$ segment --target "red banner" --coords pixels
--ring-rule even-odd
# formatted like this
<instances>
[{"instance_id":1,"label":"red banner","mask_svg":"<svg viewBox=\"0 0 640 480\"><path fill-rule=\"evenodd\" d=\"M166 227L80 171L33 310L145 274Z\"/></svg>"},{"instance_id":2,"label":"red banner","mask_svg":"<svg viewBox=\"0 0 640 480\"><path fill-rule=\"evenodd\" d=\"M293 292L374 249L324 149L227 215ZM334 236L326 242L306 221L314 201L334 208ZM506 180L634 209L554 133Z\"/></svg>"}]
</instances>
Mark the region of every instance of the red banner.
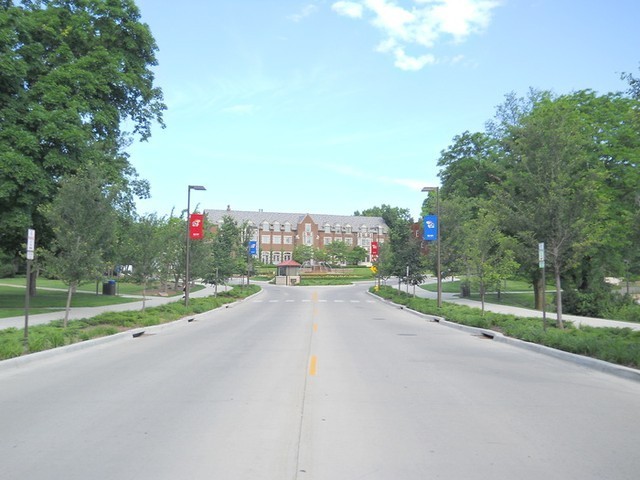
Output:
<instances>
[{"instance_id":1,"label":"red banner","mask_svg":"<svg viewBox=\"0 0 640 480\"><path fill-rule=\"evenodd\" d=\"M190 226L189 231L190 235L190 239L202 239L204 235L204 214L196 214L194 213L190 215Z\"/></svg>"},{"instance_id":2,"label":"red banner","mask_svg":"<svg viewBox=\"0 0 640 480\"><path fill-rule=\"evenodd\" d=\"M371 256L373 257L377 257L378 255L378 242L371 242Z\"/></svg>"}]
</instances>

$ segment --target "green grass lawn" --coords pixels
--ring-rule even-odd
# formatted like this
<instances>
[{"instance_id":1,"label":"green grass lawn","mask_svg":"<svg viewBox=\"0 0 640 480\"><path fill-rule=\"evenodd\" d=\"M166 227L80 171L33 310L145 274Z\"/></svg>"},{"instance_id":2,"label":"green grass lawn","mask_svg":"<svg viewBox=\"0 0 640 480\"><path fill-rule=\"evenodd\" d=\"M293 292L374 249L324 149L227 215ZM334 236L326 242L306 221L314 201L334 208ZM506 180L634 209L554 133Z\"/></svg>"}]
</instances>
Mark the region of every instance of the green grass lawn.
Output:
<instances>
[{"instance_id":1,"label":"green grass lawn","mask_svg":"<svg viewBox=\"0 0 640 480\"><path fill-rule=\"evenodd\" d=\"M71 307L91 307L140 301L136 298L128 298L120 295L143 295L142 285L126 282L118 282L117 291L118 295L102 295L102 283L98 284L98 295L96 295L96 283L87 283L80 286L72 298ZM65 309L67 297L67 287L62 281L39 278L37 282L37 295L29 300L30 307L29 311L30 315L61 310ZM4 318L24 315L26 281L24 277L0 279L0 318ZM174 296L182 295L182 291L169 291L169 295ZM194 292L204 287L197 285L190 290ZM148 286L147 293L158 286ZM14 287L4 285L16 285Z\"/></svg>"},{"instance_id":2,"label":"green grass lawn","mask_svg":"<svg viewBox=\"0 0 640 480\"><path fill-rule=\"evenodd\" d=\"M67 299L67 292L60 290L49 290L37 289L37 295L29 300L30 307L28 312L32 314L45 313L58 310L62 310L65 308ZM24 315L25 297L25 289L12 287L0 286L0 318ZM139 300L138 299L107 295L95 295L95 293L90 293L76 292L72 298L71 307L90 307L126 303Z\"/></svg>"},{"instance_id":3,"label":"green grass lawn","mask_svg":"<svg viewBox=\"0 0 640 480\"><path fill-rule=\"evenodd\" d=\"M117 281L117 293L120 295L143 295L142 285L130 282ZM67 286L62 281L43 278L38 278L37 283L37 288L54 288L67 290ZM0 284L13 285L25 287L26 281L24 277L7 278L0 279ZM77 290L96 294L96 282L88 282L79 286ZM160 288L158 284L150 283L147 287L147 291ZM178 292L170 290L168 295L182 295L181 291ZM97 286L97 290L101 295L102 291L102 281ZM196 286L191 289L194 291L201 287Z\"/></svg>"},{"instance_id":4,"label":"green grass lawn","mask_svg":"<svg viewBox=\"0 0 640 480\"><path fill-rule=\"evenodd\" d=\"M533 288L530 283L522 280L507 280L502 286L500 295L496 292L486 292L484 302L532 309L535 308L535 304ZM447 293L460 294L460 287L461 281L442 280L442 292ZM547 285L547 311L555 311L555 307L552 303L553 297L552 285ZM431 283L420 286L424 289L433 292L437 291L437 283ZM473 290L473 285L469 299L480 301L481 299L479 293Z\"/></svg>"}]
</instances>

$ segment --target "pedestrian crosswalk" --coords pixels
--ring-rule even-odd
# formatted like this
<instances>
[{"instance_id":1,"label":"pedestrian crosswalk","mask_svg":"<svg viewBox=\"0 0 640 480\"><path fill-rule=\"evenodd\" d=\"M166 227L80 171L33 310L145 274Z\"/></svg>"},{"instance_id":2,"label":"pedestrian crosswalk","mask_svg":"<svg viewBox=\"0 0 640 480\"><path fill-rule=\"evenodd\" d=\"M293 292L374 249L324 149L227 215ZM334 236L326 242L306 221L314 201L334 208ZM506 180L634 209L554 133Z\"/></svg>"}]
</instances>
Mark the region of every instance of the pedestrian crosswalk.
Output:
<instances>
[{"instance_id":1,"label":"pedestrian crosswalk","mask_svg":"<svg viewBox=\"0 0 640 480\"><path fill-rule=\"evenodd\" d=\"M348 300L342 299L320 299L316 300L304 299L300 300L288 299L259 299L257 298L252 300L255 303L267 303L271 304L280 303L348 303L352 304L365 303L374 303L376 300L369 300L363 301L355 299Z\"/></svg>"}]
</instances>

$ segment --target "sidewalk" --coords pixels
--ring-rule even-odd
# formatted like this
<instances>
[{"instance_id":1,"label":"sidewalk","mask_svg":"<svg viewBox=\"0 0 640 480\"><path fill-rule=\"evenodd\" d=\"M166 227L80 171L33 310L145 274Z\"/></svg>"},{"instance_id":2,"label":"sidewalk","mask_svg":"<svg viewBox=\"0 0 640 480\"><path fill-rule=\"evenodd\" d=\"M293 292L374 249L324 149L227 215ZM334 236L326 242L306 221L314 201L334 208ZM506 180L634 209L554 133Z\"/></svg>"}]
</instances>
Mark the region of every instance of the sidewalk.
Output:
<instances>
[{"instance_id":1,"label":"sidewalk","mask_svg":"<svg viewBox=\"0 0 640 480\"><path fill-rule=\"evenodd\" d=\"M70 309L69 320L89 318L108 311L125 311L142 310L143 303L142 296L139 295L140 301L121 304L109 305L94 307L79 307ZM65 310L48 313L29 315L29 326L49 323L51 321L64 319ZM146 298L145 307L156 307L164 304L181 301L181 295L169 297L150 296ZM24 315L15 317L0 318L0 329L12 328L24 328ZM215 287L209 285L202 289L194 292L190 292L190 298L204 297L213 295L215 291ZM218 291L223 291L223 286Z\"/></svg>"},{"instance_id":2,"label":"sidewalk","mask_svg":"<svg viewBox=\"0 0 640 480\"><path fill-rule=\"evenodd\" d=\"M630 328L634 330L640 330L640 324L636 323L605 319L563 314L563 321L571 322L576 326L585 325L596 327ZM543 318L542 311L489 303L485 303L485 311L489 311L497 313L510 314L522 317L526 317ZM464 298L460 298L458 294L446 293L442 293L442 301L456 304L465 305L475 308L482 308L481 302ZM422 298L437 299L437 293L428 291L416 286L415 295ZM551 323L555 323L556 319L556 312L546 312L547 320ZM396 281L389 281L387 285L398 289L397 279L393 279ZM402 284L400 290L405 291L406 285ZM413 295L413 287L409 287L409 293ZM436 279L432 279L427 283L436 283Z\"/></svg>"}]
</instances>

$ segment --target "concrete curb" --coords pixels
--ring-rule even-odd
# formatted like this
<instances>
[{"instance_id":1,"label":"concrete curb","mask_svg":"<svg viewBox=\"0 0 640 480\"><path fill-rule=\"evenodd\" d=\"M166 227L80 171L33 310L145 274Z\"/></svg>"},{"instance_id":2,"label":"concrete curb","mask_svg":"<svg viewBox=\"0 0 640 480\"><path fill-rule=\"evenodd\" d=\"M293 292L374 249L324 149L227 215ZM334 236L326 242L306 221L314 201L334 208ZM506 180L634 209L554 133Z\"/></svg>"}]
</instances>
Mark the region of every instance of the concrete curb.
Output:
<instances>
[{"instance_id":1,"label":"concrete curb","mask_svg":"<svg viewBox=\"0 0 640 480\"><path fill-rule=\"evenodd\" d=\"M481 328L464 325L449 321L439 316L425 314L395 303L378 296L370 292L366 292L390 306L405 310L409 313L416 315L428 321L435 322L447 327L464 331L476 335L481 335L492 340L556 358L568 362L623 378L640 382L640 370L619 365L593 358L568 352L506 336L499 332Z\"/></svg>"},{"instance_id":2,"label":"concrete curb","mask_svg":"<svg viewBox=\"0 0 640 480\"><path fill-rule=\"evenodd\" d=\"M153 325L148 327L138 327L133 329L107 336L79 342L73 344L33 353L0 361L0 373L18 367L65 354L96 347L102 345L122 341L129 341L141 336L146 333L149 334L176 327L181 325L190 323L195 319L200 316L223 309L230 308L262 293L262 289L252 295L221 306L211 310L197 314L187 316L173 321L157 325Z\"/></svg>"}]
</instances>

